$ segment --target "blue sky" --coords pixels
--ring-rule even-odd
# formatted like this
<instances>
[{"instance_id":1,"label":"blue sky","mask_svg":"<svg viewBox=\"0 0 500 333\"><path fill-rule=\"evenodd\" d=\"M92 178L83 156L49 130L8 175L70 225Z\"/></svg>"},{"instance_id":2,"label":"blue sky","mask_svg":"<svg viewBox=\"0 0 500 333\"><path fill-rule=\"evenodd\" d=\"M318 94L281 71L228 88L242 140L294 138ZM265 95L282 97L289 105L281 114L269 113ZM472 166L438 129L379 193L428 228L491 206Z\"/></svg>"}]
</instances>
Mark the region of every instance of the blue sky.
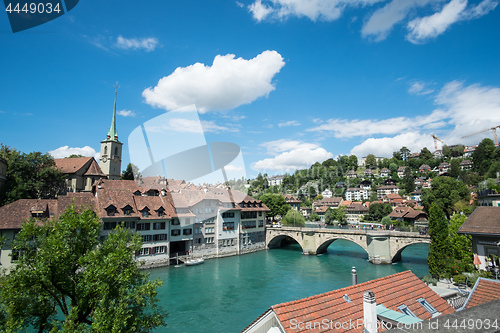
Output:
<instances>
[{"instance_id":1,"label":"blue sky","mask_svg":"<svg viewBox=\"0 0 500 333\"><path fill-rule=\"evenodd\" d=\"M497 0L259 0L109 1L84 0L67 14L46 24L15 34L11 32L6 13L0 16L1 69L0 110L0 142L25 152L36 151L49 152L57 158L74 153L95 157L109 129L112 114L115 82L119 81L117 122L119 138L125 145L122 169L129 161L127 137L140 125L169 111L192 104L197 107L207 141L226 141L241 146L247 175L252 178L260 171L276 175L344 154L389 156L404 145L416 152L425 146L434 151L433 133L448 144L477 144L483 137L492 137L491 131L467 138L463 136L500 124L500 11Z\"/></svg>"}]
</instances>

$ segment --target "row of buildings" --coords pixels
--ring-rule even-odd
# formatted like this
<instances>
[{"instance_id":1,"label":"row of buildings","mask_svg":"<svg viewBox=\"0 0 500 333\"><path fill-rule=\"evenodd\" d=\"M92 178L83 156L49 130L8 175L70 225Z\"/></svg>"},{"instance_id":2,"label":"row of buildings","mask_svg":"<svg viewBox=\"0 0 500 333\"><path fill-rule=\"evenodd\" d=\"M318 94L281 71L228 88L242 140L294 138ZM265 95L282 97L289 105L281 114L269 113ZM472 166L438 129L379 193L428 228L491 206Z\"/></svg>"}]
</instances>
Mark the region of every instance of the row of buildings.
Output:
<instances>
[{"instance_id":1,"label":"row of buildings","mask_svg":"<svg viewBox=\"0 0 500 333\"><path fill-rule=\"evenodd\" d=\"M5 237L7 241L0 254L0 266L7 268L12 264L12 241L20 230L24 220L31 218L36 220L58 218L73 202L77 207L86 206L94 210L102 223L101 237L106 237L117 225L122 224L126 227L141 234L143 242L142 248L135 256L151 265L168 265L171 259L185 256L196 257L218 257L239 254L265 248L265 228L266 214L269 210L263 203L239 191L233 190L221 184L196 186L181 180L168 180L163 177L139 178L137 182L133 180L121 180L122 143L118 139L116 127L116 93L115 102L110 130L101 144L99 164L93 157L86 157L55 159L56 167L66 175L66 193L54 199L22 199L0 207L0 235ZM4 159L0 159L0 186L4 186L6 164Z\"/></svg>"}]
</instances>

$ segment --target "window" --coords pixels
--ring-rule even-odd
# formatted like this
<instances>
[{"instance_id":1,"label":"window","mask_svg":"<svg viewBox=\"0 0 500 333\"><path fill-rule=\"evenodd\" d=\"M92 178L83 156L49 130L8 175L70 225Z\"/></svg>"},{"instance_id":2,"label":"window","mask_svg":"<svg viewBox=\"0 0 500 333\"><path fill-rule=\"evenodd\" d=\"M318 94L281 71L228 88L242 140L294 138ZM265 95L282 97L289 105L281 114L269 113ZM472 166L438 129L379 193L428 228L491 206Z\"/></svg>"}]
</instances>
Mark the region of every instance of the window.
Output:
<instances>
[{"instance_id":1,"label":"window","mask_svg":"<svg viewBox=\"0 0 500 333\"><path fill-rule=\"evenodd\" d=\"M130 215L132 213L132 209L131 206L127 205L127 206L123 208L123 211L124 215Z\"/></svg>"},{"instance_id":2,"label":"window","mask_svg":"<svg viewBox=\"0 0 500 333\"><path fill-rule=\"evenodd\" d=\"M150 215L149 210L148 208L144 208L141 212L142 217L148 217Z\"/></svg>"},{"instance_id":3,"label":"window","mask_svg":"<svg viewBox=\"0 0 500 333\"><path fill-rule=\"evenodd\" d=\"M163 208L164 207L160 207L157 211L157 215L161 217L162 216L164 216L165 212Z\"/></svg>"},{"instance_id":4,"label":"window","mask_svg":"<svg viewBox=\"0 0 500 333\"><path fill-rule=\"evenodd\" d=\"M135 230L150 230L150 223L137 223L137 229Z\"/></svg>"},{"instance_id":5,"label":"window","mask_svg":"<svg viewBox=\"0 0 500 333\"><path fill-rule=\"evenodd\" d=\"M191 235L192 233L192 229L188 228L190 229L183 229L183 235Z\"/></svg>"},{"instance_id":6,"label":"window","mask_svg":"<svg viewBox=\"0 0 500 333\"><path fill-rule=\"evenodd\" d=\"M214 242L214 237L207 237L209 238L205 238L205 243L209 244L213 244Z\"/></svg>"},{"instance_id":7,"label":"window","mask_svg":"<svg viewBox=\"0 0 500 333\"><path fill-rule=\"evenodd\" d=\"M206 227L205 230L205 234L213 234L214 232L214 227Z\"/></svg>"},{"instance_id":8,"label":"window","mask_svg":"<svg viewBox=\"0 0 500 333\"><path fill-rule=\"evenodd\" d=\"M415 314L405 305L403 304L397 307L400 311L406 315L414 317L416 317Z\"/></svg>"},{"instance_id":9,"label":"window","mask_svg":"<svg viewBox=\"0 0 500 333\"><path fill-rule=\"evenodd\" d=\"M115 207L111 205L112 206L110 206L106 208L107 216L114 216L116 213L116 207Z\"/></svg>"},{"instance_id":10,"label":"window","mask_svg":"<svg viewBox=\"0 0 500 333\"><path fill-rule=\"evenodd\" d=\"M107 154L108 147L106 145L104 148L104 155L108 155Z\"/></svg>"},{"instance_id":11,"label":"window","mask_svg":"<svg viewBox=\"0 0 500 333\"><path fill-rule=\"evenodd\" d=\"M139 255L141 256L145 255L149 255L150 251L150 249L148 248L141 248L140 252L139 250Z\"/></svg>"},{"instance_id":12,"label":"window","mask_svg":"<svg viewBox=\"0 0 500 333\"><path fill-rule=\"evenodd\" d=\"M223 225L223 230L225 231L234 230L235 226L234 228L234 222L224 222Z\"/></svg>"},{"instance_id":13,"label":"window","mask_svg":"<svg viewBox=\"0 0 500 333\"><path fill-rule=\"evenodd\" d=\"M116 228L117 223L115 222L104 222L103 225L103 230L112 230Z\"/></svg>"},{"instance_id":14,"label":"window","mask_svg":"<svg viewBox=\"0 0 500 333\"><path fill-rule=\"evenodd\" d=\"M157 235L153 235L153 241L163 241L167 240L167 234L155 234Z\"/></svg>"},{"instance_id":15,"label":"window","mask_svg":"<svg viewBox=\"0 0 500 333\"><path fill-rule=\"evenodd\" d=\"M179 219L173 219L172 221L172 225L180 225L180 223Z\"/></svg>"},{"instance_id":16,"label":"window","mask_svg":"<svg viewBox=\"0 0 500 333\"><path fill-rule=\"evenodd\" d=\"M152 239L151 235L143 235L142 237L142 241L145 242L151 242L151 237Z\"/></svg>"},{"instance_id":17,"label":"window","mask_svg":"<svg viewBox=\"0 0 500 333\"><path fill-rule=\"evenodd\" d=\"M175 229L171 230L171 236L179 236L181 233L180 229Z\"/></svg>"},{"instance_id":18,"label":"window","mask_svg":"<svg viewBox=\"0 0 500 333\"><path fill-rule=\"evenodd\" d=\"M122 223L125 228L134 229L136 228L136 222L134 221L130 221L126 222L122 222Z\"/></svg>"},{"instance_id":19,"label":"window","mask_svg":"<svg viewBox=\"0 0 500 333\"><path fill-rule=\"evenodd\" d=\"M167 247L163 246L156 246L151 249L152 254L158 254L165 253L165 248Z\"/></svg>"},{"instance_id":20,"label":"window","mask_svg":"<svg viewBox=\"0 0 500 333\"><path fill-rule=\"evenodd\" d=\"M263 227L264 225L264 221L263 220L259 220L258 223L258 227Z\"/></svg>"},{"instance_id":21,"label":"window","mask_svg":"<svg viewBox=\"0 0 500 333\"><path fill-rule=\"evenodd\" d=\"M118 147L115 147L114 154L116 156L118 156Z\"/></svg>"},{"instance_id":22,"label":"window","mask_svg":"<svg viewBox=\"0 0 500 333\"><path fill-rule=\"evenodd\" d=\"M241 214L241 218L244 219L257 218L257 212L242 212Z\"/></svg>"},{"instance_id":23,"label":"window","mask_svg":"<svg viewBox=\"0 0 500 333\"><path fill-rule=\"evenodd\" d=\"M256 221L243 221L242 224L242 229L246 229L255 228L256 226Z\"/></svg>"},{"instance_id":24,"label":"window","mask_svg":"<svg viewBox=\"0 0 500 333\"><path fill-rule=\"evenodd\" d=\"M226 212L222 214L222 217L225 218L234 218L234 212Z\"/></svg>"},{"instance_id":25,"label":"window","mask_svg":"<svg viewBox=\"0 0 500 333\"><path fill-rule=\"evenodd\" d=\"M434 317L440 315L440 313L431 305L423 298L420 298L416 300Z\"/></svg>"},{"instance_id":26,"label":"window","mask_svg":"<svg viewBox=\"0 0 500 333\"><path fill-rule=\"evenodd\" d=\"M155 222L157 223L153 223L153 230L164 230L166 227L166 223L164 222Z\"/></svg>"},{"instance_id":27,"label":"window","mask_svg":"<svg viewBox=\"0 0 500 333\"><path fill-rule=\"evenodd\" d=\"M201 234L202 233L202 229L198 227L199 228L195 228L194 231L195 234Z\"/></svg>"}]
</instances>

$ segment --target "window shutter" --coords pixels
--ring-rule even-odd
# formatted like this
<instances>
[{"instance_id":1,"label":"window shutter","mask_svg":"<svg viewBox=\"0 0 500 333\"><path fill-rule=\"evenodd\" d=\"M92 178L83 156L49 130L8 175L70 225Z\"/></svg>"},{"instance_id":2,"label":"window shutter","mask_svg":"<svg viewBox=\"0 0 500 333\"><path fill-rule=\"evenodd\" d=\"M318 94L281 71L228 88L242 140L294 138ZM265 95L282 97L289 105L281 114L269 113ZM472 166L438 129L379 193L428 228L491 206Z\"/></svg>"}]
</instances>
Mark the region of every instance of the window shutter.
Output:
<instances>
[{"instance_id":1,"label":"window shutter","mask_svg":"<svg viewBox=\"0 0 500 333\"><path fill-rule=\"evenodd\" d=\"M145 230L150 230L150 223L145 223Z\"/></svg>"},{"instance_id":2,"label":"window shutter","mask_svg":"<svg viewBox=\"0 0 500 333\"><path fill-rule=\"evenodd\" d=\"M165 222L161 222L161 226L160 229L165 229L166 227L166 223Z\"/></svg>"},{"instance_id":3,"label":"window shutter","mask_svg":"<svg viewBox=\"0 0 500 333\"><path fill-rule=\"evenodd\" d=\"M154 249L156 248L152 247L150 249L150 254L155 254L155 250Z\"/></svg>"}]
</instances>

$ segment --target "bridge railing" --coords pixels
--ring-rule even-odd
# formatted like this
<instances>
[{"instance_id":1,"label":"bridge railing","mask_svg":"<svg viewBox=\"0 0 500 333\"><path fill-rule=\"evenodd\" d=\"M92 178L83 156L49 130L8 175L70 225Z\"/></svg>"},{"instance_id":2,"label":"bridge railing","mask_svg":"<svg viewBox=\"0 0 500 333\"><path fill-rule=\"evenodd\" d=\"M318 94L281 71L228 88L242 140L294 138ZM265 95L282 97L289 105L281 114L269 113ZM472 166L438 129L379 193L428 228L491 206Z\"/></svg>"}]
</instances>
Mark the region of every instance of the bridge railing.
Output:
<instances>
[{"instance_id":1,"label":"bridge railing","mask_svg":"<svg viewBox=\"0 0 500 333\"><path fill-rule=\"evenodd\" d=\"M323 228L294 227L288 226L283 226L279 227L273 226L267 226L266 229L275 230L279 230L297 232L310 232L327 233L350 234L383 234L395 236L401 236L422 237L426 238L430 236L424 233L424 235L418 232L399 231L395 230L365 229L351 229L347 228L343 229Z\"/></svg>"}]
</instances>

